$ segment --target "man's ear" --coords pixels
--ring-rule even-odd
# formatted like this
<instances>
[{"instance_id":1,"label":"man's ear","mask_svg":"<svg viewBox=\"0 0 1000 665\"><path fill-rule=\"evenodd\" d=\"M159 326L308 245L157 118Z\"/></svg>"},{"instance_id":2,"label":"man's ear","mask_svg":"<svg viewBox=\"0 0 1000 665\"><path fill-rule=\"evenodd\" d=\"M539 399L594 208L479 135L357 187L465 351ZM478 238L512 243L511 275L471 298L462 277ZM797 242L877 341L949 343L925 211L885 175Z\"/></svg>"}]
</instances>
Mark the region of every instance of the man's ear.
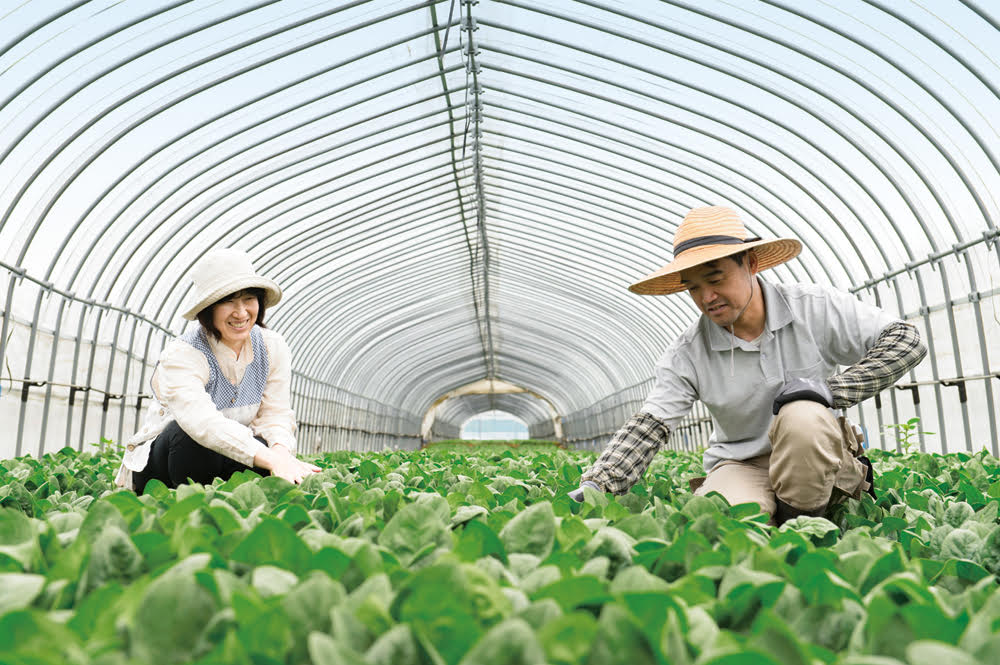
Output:
<instances>
[{"instance_id":1,"label":"man's ear","mask_svg":"<svg viewBox=\"0 0 1000 665\"><path fill-rule=\"evenodd\" d=\"M759 261L755 249L749 249L747 252L747 265L749 270L752 275L758 273Z\"/></svg>"}]
</instances>

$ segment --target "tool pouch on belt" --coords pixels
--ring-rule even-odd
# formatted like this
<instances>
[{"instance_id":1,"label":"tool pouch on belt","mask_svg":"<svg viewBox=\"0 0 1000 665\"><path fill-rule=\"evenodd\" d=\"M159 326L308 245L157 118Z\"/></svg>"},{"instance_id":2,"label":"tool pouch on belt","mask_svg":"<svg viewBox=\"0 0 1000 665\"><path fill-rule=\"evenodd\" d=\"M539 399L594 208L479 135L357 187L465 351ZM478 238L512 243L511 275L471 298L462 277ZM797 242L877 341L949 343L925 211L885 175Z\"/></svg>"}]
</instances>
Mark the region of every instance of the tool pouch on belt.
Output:
<instances>
[{"instance_id":1,"label":"tool pouch on belt","mask_svg":"<svg viewBox=\"0 0 1000 665\"><path fill-rule=\"evenodd\" d=\"M862 492L868 492L874 497L874 481L871 465L867 458L863 456L864 449L863 445L864 437L861 429L844 416L839 416L837 420L840 428L842 441L841 452L841 465L834 482L834 502L850 497L859 500Z\"/></svg>"}]
</instances>

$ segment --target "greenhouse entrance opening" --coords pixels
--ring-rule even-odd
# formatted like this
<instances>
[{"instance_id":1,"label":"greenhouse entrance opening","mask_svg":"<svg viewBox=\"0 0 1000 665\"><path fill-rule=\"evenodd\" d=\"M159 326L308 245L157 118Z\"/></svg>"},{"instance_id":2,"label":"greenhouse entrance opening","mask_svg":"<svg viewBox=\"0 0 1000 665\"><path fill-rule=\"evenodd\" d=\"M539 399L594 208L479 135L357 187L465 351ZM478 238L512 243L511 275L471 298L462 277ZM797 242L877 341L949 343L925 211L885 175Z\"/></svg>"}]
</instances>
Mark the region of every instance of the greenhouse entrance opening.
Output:
<instances>
[{"instance_id":1,"label":"greenhouse entrance opening","mask_svg":"<svg viewBox=\"0 0 1000 665\"><path fill-rule=\"evenodd\" d=\"M468 440L525 440L529 438L528 426L524 421L510 413L498 410L492 410L475 415L463 424L461 430L461 438Z\"/></svg>"},{"instance_id":2,"label":"greenhouse entrance opening","mask_svg":"<svg viewBox=\"0 0 1000 665\"><path fill-rule=\"evenodd\" d=\"M463 438L480 439L484 438L562 440L563 436L562 418L551 401L544 396L526 388L503 380L484 378L452 390L438 397L425 413L421 430L421 439L426 442ZM483 418L481 423L476 423L475 418ZM504 434L495 438L490 433ZM515 423L520 423L520 427L515 427ZM475 434L481 430L482 436Z\"/></svg>"}]
</instances>

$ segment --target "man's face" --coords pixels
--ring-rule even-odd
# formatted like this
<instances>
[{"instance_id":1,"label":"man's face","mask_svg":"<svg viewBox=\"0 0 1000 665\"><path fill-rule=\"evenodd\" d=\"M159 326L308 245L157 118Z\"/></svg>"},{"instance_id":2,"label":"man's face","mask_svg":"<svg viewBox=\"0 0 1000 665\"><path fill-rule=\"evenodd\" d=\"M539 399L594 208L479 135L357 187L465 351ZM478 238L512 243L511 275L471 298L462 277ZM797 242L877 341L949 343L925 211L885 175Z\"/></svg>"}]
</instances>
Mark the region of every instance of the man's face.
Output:
<instances>
[{"instance_id":1,"label":"man's face","mask_svg":"<svg viewBox=\"0 0 1000 665\"><path fill-rule=\"evenodd\" d=\"M733 259L728 257L696 266L680 273L680 279L698 308L716 324L725 327L732 327L752 296L752 274L755 270L756 262L751 254L744 257L742 267Z\"/></svg>"}]
</instances>

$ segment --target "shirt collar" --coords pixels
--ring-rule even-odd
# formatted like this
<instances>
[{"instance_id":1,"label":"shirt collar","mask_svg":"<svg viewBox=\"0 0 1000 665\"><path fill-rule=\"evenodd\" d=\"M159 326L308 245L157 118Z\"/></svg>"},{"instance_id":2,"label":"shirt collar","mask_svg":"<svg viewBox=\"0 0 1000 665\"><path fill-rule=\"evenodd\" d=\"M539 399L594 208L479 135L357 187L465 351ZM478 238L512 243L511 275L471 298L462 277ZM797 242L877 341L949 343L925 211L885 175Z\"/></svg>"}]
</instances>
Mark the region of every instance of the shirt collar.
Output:
<instances>
[{"instance_id":1,"label":"shirt collar","mask_svg":"<svg viewBox=\"0 0 1000 665\"><path fill-rule=\"evenodd\" d=\"M757 276L757 282L761 289L764 298L765 308L765 331L776 331L792 322L792 314L787 302L780 292L773 285ZM701 320L702 325L707 327L710 346L713 351L729 351L733 342L731 333L723 328L715 324L706 316L702 313ZM740 339L735 339L736 346L742 348ZM765 334L762 341L770 336Z\"/></svg>"},{"instance_id":2,"label":"shirt collar","mask_svg":"<svg viewBox=\"0 0 1000 665\"><path fill-rule=\"evenodd\" d=\"M230 363L247 362L248 357L251 361L253 356L252 349L252 344L250 336L247 337L242 348L238 360L235 352L221 341L221 338L217 340L214 336L206 332L205 336L209 343L209 347L217 358L222 359L227 359Z\"/></svg>"}]
</instances>

